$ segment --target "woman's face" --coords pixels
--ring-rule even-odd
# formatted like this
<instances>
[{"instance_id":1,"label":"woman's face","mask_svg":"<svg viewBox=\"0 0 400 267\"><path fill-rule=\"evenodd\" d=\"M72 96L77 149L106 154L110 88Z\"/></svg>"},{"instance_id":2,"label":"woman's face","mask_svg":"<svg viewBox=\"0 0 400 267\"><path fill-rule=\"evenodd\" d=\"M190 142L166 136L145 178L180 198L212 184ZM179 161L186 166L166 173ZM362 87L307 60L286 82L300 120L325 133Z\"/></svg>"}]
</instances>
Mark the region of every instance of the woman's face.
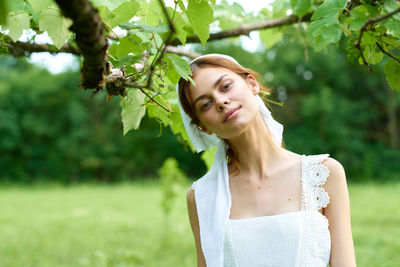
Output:
<instances>
[{"instance_id":1,"label":"woman's face","mask_svg":"<svg viewBox=\"0 0 400 267\"><path fill-rule=\"evenodd\" d=\"M227 69L215 67L208 67L197 70L194 79L196 86L190 85L190 94L194 104L195 112L200 121L200 127L208 134L214 133L222 138L229 139L240 134L247 128L257 115L259 109L255 96L259 90L259 86L256 80L252 75L248 75L247 80Z\"/></svg>"}]
</instances>

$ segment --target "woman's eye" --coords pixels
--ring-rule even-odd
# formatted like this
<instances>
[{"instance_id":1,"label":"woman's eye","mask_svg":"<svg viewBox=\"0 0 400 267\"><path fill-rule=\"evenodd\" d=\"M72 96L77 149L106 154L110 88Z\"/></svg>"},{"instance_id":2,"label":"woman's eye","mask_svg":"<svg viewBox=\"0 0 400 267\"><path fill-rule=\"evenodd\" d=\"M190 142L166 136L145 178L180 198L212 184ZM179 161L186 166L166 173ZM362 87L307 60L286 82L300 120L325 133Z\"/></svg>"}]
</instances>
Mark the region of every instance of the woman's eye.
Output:
<instances>
[{"instance_id":1,"label":"woman's eye","mask_svg":"<svg viewBox=\"0 0 400 267\"><path fill-rule=\"evenodd\" d=\"M204 110L208 108L211 104L211 102L209 101L204 102L201 106L201 110Z\"/></svg>"},{"instance_id":2,"label":"woman's eye","mask_svg":"<svg viewBox=\"0 0 400 267\"><path fill-rule=\"evenodd\" d=\"M224 90L230 89L228 88L231 86L231 82L229 82L225 84L224 85L222 88Z\"/></svg>"}]
</instances>

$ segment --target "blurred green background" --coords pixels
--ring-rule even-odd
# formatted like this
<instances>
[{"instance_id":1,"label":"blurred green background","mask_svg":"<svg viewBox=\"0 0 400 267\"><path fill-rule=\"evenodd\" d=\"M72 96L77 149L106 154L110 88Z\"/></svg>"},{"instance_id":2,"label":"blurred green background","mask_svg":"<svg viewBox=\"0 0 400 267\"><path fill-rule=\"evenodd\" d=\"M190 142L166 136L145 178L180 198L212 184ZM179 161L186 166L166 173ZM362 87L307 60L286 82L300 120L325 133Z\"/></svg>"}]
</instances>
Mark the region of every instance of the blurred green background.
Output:
<instances>
[{"instance_id":1,"label":"blurred green background","mask_svg":"<svg viewBox=\"0 0 400 267\"><path fill-rule=\"evenodd\" d=\"M21 59L2 57L0 61L0 157L1 181L11 181L30 182L46 180L68 183L88 181L116 182L139 179L151 179L156 175L159 167L166 158L173 157L178 160L180 168L190 177L200 177L207 169L198 155L192 154L187 146L180 144L168 128L164 128L154 119L145 118L138 131L130 131L123 137L118 96L111 103L106 100L105 91L93 96L90 92L77 88L80 81L79 73L71 71L54 75ZM274 117L284 125L284 140L288 150L301 154L328 153L344 165L349 181L378 181L399 180L400 176L400 95L388 87L380 63L371 74L358 63L352 64L346 60L344 50L330 45L326 53L310 54L306 63L303 49L294 42L282 42L273 49L261 52L249 52L227 41L219 41L207 46L203 52L218 52L232 55L243 65L260 72L260 81L273 89L271 100L285 102L283 106L271 104Z\"/></svg>"},{"instance_id":2,"label":"blurred green background","mask_svg":"<svg viewBox=\"0 0 400 267\"><path fill-rule=\"evenodd\" d=\"M207 171L199 155L192 154L186 144L181 144L168 128L162 128L157 121L146 117L138 130L123 135L118 96L109 103L103 91L92 97L91 92L77 88L80 81L79 72L71 70L55 75L25 60L2 56L0 60L0 266L195 266L195 247L187 216L185 193L191 182L199 178ZM194 47L197 51L204 53L214 52L230 54L243 65L259 72L261 82L273 89L272 101L285 102L283 106L271 104L274 117L284 125L284 140L288 150L305 155L327 153L344 165L349 185L352 214L352 223L358 266L397 266L400 261L400 214L395 212L400 195L400 95L388 87L383 72L383 63L377 65L371 73L357 63L347 62L344 43L338 47L330 46L325 52L305 54L304 48L289 40L284 40L269 50L247 51L231 41L219 41L207 45L205 49Z\"/></svg>"}]
</instances>

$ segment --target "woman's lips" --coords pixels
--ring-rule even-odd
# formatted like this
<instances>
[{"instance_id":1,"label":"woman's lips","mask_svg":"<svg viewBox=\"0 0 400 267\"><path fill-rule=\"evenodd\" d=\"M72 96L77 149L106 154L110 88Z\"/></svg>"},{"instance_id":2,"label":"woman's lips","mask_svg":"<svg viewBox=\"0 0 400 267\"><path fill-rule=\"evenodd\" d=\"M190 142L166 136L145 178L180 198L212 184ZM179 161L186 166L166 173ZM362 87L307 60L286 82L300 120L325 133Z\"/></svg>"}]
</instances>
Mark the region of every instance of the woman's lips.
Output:
<instances>
[{"instance_id":1,"label":"woman's lips","mask_svg":"<svg viewBox=\"0 0 400 267\"><path fill-rule=\"evenodd\" d=\"M235 108L234 108L226 113L225 117L223 123L224 121L224 123L233 118L237 114L239 109L241 108L239 107Z\"/></svg>"}]
</instances>

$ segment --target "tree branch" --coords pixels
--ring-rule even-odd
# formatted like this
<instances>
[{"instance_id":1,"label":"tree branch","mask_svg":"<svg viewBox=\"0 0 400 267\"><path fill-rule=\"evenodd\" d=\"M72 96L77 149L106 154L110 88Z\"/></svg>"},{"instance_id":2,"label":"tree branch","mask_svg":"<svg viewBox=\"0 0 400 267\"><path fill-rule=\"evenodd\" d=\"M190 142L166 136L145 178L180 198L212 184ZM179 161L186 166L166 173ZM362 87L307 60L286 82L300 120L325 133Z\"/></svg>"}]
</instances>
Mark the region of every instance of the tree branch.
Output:
<instances>
[{"instance_id":1,"label":"tree branch","mask_svg":"<svg viewBox=\"0 0 400 267\"><path fill-rule=\"evenodd\" d=\"M152 101L167 111L169 111L169 109L165 107L144 91L144 89L155 91L152 86L153 74L156 66L162 59L166 52L168 46L170 42L172 36L176 31L172 21L168 13L163 0L159 0L159 3L168 22L170 30L165 38L161 47L157 51L149 67L146 79L147 80L146 84L138 84L131 79L126 77L124 73L120 70L119 72L114 69L111 69L112 77L109 76L107 80L107 91L109 100L111 100L113 95L126 95L125 91L125 87L138 88L144 94ZM114 81L118 81L117 83Z\"/></svg>"},{"instance_id":2,"label":"tree branch","mask_svg":"<svg viewBox=\"0 0 400 267\"><path fill-rule=\"evenodd\" d=\"M152 87L152 83L154 68L162 59L165 53L168 52L193 58L198 57L200 54L183 50L169 44L180 44L175 40L170 40L175 30L173 23L167 12L166 8L162 0L158 1L168 22L170 30L161 47L158 51L149 67L146 84L140 84L125 75L122 69L113 68L108 64L106 52L108 47L106 39L102 34L103 26L97 12L87 0L72 0L72 2L65 0L56 0L64 16L71 18L74 24L69 28L75 33L75 39L78 45L79 49L74 49L69 46L65 46L59 50L48 44L40 45L29 43L20 42L7 45L13 55L24 55L36 52L48 52L52 53L67 52L78 55L82 55L84 59L82 70L82 82L81 86L86 89L91 88L95 88L97 92L107 85L107 90L108 98L111 100L113 95L126 95L125 87L138 88L144 93L144 89L155 91ZM209 41L244 35L248 35L252 31L282 26L291 24L302 21L309 21L311 17L312 13L299 18L296 16L290 16L282 18L263 21L258 23L240 26L240 27L210 35ZM201 42L197 37L189 37L187 42ZM168 111L168 109L163 106L147 94L146 94L149 99Z\"/></svg>"},{"instance_id":3,"label":"tree branch","mask_svg":"<svg viewBox=\"0 0 400 267\"><path fill-rule=\"evenodd\" d=\"M256 23L244 25L240 26L236 28L215 33L211 34L207 42L210 41L222 39L244 35L249 35L251 31L260 30L288 25L301 21L305 22L309 22L311 17L313 13L310 13L305 15L301 18L293 15L286 17L268 20L263 21ZM187 38L186 43L199 43L200 41L199 36L192 36ZM180 43L179 39L175 39L171 41L171 45L179 45Z\"/></svg>"},{"instance_id":4,"label":"tree branch","mask_svg":"<svg viewBox=\"0 0 400 267\"><path fill-rule=\"evenodd\" d=\"M201 54L196 52L189 51L175 46L168 46L170 45L166 46L166 52L182 56L185 56L189 58L193 59L197 57L201 56Z\"/></svg>"},{"instance_id":5,"label":"tree branch","mask_svg":"<svg viewBox=\"0 0 400 267\"><path fill-rule=\"evenodd\" d=\"M355 43L354 45L359 51L361 55L364 65L366 65L368 68L369 72L372 72L372 70L369 64L366 60L361 47L361 42L363 34L367 27L370 25L383 20L390 17L399 12L400 12L400 8L397 9L384 15L378 17L374 17L367 20L361 28L360 31L359 37Z\"/></svg>"},{"instance_id":6,"label":"tree branch","mask_svg":"<svg viewBox=\"0 0 400 267\"><path fill-rule=\"evenodd\" d=\"M67 53L79 56L83 55L79 49L67 44L59 49L55 46L51 44L40 44L28 42L20 42L22 41L12 42L13 41L4 44L7 48L10 54L15 57L29 56L33 53L47 52L52 54L63 53ZM179 47L173 46L168 45L166 48L166 52L182 56L185 56L192 59L197 57L202 54L194 52Z\"/></svg>"},{"instance_id":7,"label":"tree branch","mask_svg":"<svg viewBox=\"0 0 400 267\"><path fill-rule=\"evenodd\" d=\"M68 53L76 55L81 55L81 51L78 49L72 46L66 44L58 50L56 46L49 44L38 44L34 43L17 41L18 42L10 42L5 44L5 46L8 49L9 53L15 57L28 56L36 52L48 52L53 54L60 53Z\"/></svg>"},{"instance_id":8,"label":"tree branch","mask_svg":"<svg viewBox=\"0 0 400 267\"><path fill-rule=\"evenodd\" d=\"M55 0L62 12L64 16L72 19L73 23L69 29L75 33L75 40L84 58L83 65L81 70L82 80L81 87L88 89L92 88L99 89L103 88L106 82L107 68L107 58L106 51L108 47L107 41L103 34L103 25L96 9L94 9L88 0Z\"/></svg>"}]
</instances>

